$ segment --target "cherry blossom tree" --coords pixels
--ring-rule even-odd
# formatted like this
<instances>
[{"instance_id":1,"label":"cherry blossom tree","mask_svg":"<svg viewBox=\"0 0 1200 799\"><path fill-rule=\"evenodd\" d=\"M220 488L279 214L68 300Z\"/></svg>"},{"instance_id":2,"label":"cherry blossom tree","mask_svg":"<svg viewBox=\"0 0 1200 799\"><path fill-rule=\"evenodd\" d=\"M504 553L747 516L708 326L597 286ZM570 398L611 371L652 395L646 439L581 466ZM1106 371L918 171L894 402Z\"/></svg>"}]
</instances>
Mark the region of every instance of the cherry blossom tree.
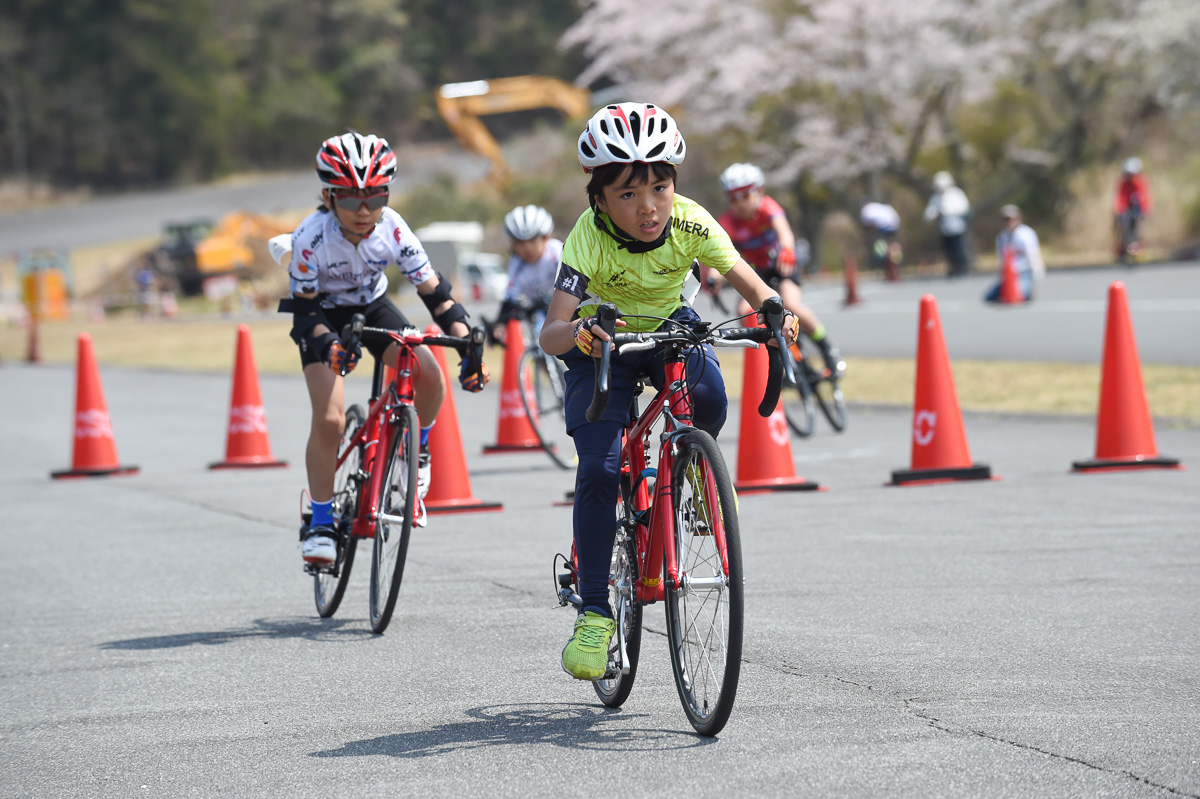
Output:
<instances>
[{"instance_id":1,"label":"cherry blossom tree","mask_svg":"<svg viewBox=\"0 0 1200 799\"><path fill-rule=\"evenodd\" d=\"M1064 187L1066 176L1089 160L1116 156L1122 145L1122 123L1170 106L1195 104L1200 83L1190 61L1200 25L1200 4L1194 0L748 0L662 0L653 4L629 0L585 0L584 14L562 39L564 47L581 47L589 63L581 83L605 76L629 87L630 96L679 109L686 130L745 140L745 154L761 164L775 183L793 185L802 204L819 196L851 211L862 195L879 196L886 185L924 193L933 170L946 167L980 185L988 203L998 201L1032 179Z\"/></svg>"}]
</instances>

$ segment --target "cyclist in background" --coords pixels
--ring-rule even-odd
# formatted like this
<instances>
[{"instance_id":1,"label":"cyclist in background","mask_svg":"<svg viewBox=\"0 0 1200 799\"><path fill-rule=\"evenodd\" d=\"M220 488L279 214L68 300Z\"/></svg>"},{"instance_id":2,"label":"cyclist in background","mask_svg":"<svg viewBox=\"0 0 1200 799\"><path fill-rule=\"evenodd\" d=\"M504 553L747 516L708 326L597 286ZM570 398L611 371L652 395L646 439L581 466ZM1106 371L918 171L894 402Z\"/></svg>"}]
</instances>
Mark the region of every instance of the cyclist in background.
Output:
<instances>
[{"instance_id":1,"label":"cyclist in background","mask_svg":"<svg viewBox=\"0 0 1200 799\"><path fill-rule=\"evenodd\" d=\"M515 315L523 303L533 310L536 329L540 330L554 285L555 277L562 258L563 242L551 236L555 224L547 209L531 204L512 209L505 217L504 228L510 240L513 254L508 266L508 284L492 332L492 336L502 336L506 322Z\"/></svg>"},{"instance_id":2,"label":"cyclist in background","mask_svg":"<svg viewBox=\"0 0 1200 799\"><path fill-rule=\"evenodd\" d=\"M388 206L388 187L396 175L396 156L384 138L352 132L324 140L316 157L316 172L322 184L321 205L292 232L289 277L290 298L280 302L280 311L293 313L292 339L297 343L312 408L312 423L306 451L306 465L313 516L300 549L305 562L319 567L336 562L336 539L331 507L337 454L345 424L343 367L353 369L361 354L346 349L339 334L355 313L364 314L368 326L394 329L412 326L387 295L388 283L384 270L394 264L413 285L434 319L448 335L468 336L467 311L451 296L450 282L434 271L424 249L403 218ZM426 347L416 349L421 368L414 380L415 402L421 425L419 488L422 499L429 486L428 433L444 400L445 386L436 360ZM468 373L466 358L458 379L465 390L480 391L489 379L485 365ZM366 346L374 357L394 365L399 351L397 344L371 340Z\"/></svg>"},{"instance_id":3,"label":"cyclist in background","mask_svg":"<svg viewBox=\"0 0 1200 799\"><path fill-rule=\"evenodd\" d=\"M899 214L891 204L863 200L860 211L860 221L867 239L871 267L886 272L888 280L899 280L898 268L902 258L902 253L899 237L901 222Z\"/></svg>"},{"instance_id":4,"label":"cyclist in background","mask_svg":"<svg viewBox=\"0 0 1200 799\"><path fill-rule=\"evenodd\" d=\"M1137 257L1141 249L1139 230L1141 221L1152 211L1152 200L1148 184L1142 172L1143 166L1139 158L1128 158L1124 163L1113 206L1115 228L1117 236L1116 255L1119 260L1133 259Z\"/></svg>"},{"instance_id":5,"label":"cyclist in background","mask_svg":"<svg viewBox=\"0 0 1200 799\"><path fill-rule=\"evenodd\" d=\"M656 105L630 102L605 106L592 117L577 142L577 156L590 179L586 189L590 207L579 217L565 243L562 263L539 342L545 352L558 355L567 366L566 423L579 455L573 520L581 609L561 657L564 670L578 679L601 680L607 668L609 643L616 627L609 601L610 560L616 531L614 504L618 496L621 436L630 421L633 392L640 375L647 373L656 389L664 383L662 350L613 354L607 408L601 420L590 424L585 417L595 382L594 360L608 335L596 322L595 311L602 302L613 302L626 317L617 324L632 332L654 331L664 323L653 317L698 320L696 312L682 302L681 290L695 260L720 272L753 308L777 295L738 254L729 238L705 208L675 192L676 166L684 160L686 145L672 117ZM693 397L695 426L716 436L726 420L727 402L719 364L710 346L692 353L688 362L688 384ZM786 311L784 325L790 340L798 330L794 314Z\"/></svg>"},{"instance_id":6,"label":"cyclist in background","mask_svg":"<svg viewBox=\"0 0 1200 799\"><path fill-rule=\"evenodd\" d=\"M801 271L809 256L807 242L796 238L781 206L763 190L765 179L761 169L750 163L734 163L720 175L720 182L729 202L729 209L717 219L740 254L758 273L767 284L778 291L786 308L795 314L801 328L819 347L826 366L832 374L841 375L847 366L829 337L825 327L801 299ZM743 301L738 310L740 314L748 313L750 309Z\"/></svg>"}]
</instances>

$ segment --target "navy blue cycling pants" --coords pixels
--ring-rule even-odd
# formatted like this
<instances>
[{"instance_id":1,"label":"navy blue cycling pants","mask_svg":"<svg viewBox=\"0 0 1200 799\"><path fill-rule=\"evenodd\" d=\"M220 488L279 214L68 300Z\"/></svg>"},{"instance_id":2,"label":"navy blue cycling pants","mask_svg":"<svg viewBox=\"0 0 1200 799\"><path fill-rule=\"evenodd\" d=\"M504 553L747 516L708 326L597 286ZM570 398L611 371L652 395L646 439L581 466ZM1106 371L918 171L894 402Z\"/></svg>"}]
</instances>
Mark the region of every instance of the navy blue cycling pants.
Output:
<instances>
[{"instance_id":1,"label":"navy blue cycling pants","mask_svg":"<svg viewBox=\"0 0 1200 799\"><path fill-rule=\"evenodd\" d=\"M630 417L633 382L638 374L648 374L655 389L664 383L664 368L661 354L633 353L622 358L621 368L613 367L610 377L610 408L599 422L589 423L581 416L591 399L594 383L594 360L574 350L562 359L567 362L567 421L578 455L578 464L573 523L579 574L579 590L584 608L610 615L608 577L616 530L616 505L619 494L621 437ZM727 402L724 384L714 352L706 347L703 353L693 353L688 362L689 385L694 408L694 425L716 437L727 419Z\"/></svg>"}]
</instances>

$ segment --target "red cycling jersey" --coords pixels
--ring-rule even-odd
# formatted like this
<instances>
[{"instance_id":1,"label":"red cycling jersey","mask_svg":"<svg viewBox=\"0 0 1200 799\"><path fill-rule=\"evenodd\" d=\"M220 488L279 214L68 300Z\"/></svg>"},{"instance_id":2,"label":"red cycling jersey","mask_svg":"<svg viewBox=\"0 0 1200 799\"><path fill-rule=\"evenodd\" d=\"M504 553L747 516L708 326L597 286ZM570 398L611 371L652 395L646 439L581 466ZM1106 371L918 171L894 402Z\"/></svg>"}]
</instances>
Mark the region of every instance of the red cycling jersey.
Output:
<instances>
[{"instance_id":1,"label":"red cycling jersey","mask_svg":"<svg viewBox=\"0 0 1200 799\"><path fill-rule=\"evenodd\" d=\"M764 195L757 212L751 219L747 220L736 217L731 211L727 211L718 218L719 224L725 229L742 258L757 269L767 269L774 265L772 260L779 250L779 237L773 226L773 219L786 215L781 206L769 196Z\"/></svg>"},{"instance_id":2,"label":"red cycling jersey","mask_svg":"<svg viewBox=\"0 0 1200 799\"><path fill-rule=\"evenodd\" d=\"M1121 215L1135 202L1143 215L1149 213L1152 209L1152 202L1149 188L1144 176L1139 174L1124 177L1120 182L1114 202L1114 214Z\"/></svg>"}]
</instances>

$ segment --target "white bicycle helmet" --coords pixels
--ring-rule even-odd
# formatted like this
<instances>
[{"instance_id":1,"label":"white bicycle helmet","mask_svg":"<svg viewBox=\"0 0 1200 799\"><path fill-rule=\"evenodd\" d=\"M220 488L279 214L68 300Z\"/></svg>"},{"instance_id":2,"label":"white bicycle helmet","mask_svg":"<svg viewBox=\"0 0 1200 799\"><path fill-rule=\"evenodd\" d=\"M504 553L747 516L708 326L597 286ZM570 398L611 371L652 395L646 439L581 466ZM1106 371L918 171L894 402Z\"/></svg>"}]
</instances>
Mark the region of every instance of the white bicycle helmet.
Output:
<instances>
[{"instance_id":1,"label":"white bicycle helmet","mask_svg":"<svg viewBox=\"0 0 1200 799\"><path fill-rule=\"evenodd\" d=\"M547 210L537 205L530 204L512 209L506 216L504 222L505 233L512 239L523 241L550 235L554 228L553 218Z\"/></svg>"},{"instance_id":2,"label":"white bicycle helmet","mask_svg":"<svg viewBox=\"0 0 1200 799\"><path fill-rule=\"evenodd\" d=\"M749 188L760 189L764 186L765 182L764 174L761 169L751 163L734 163L725 169L719 179L723 190L727 193Z\"/></svg>"},{"instance_id":3,"label":"white bicycle helmet","mask_svg":"<svg viewBox=\"0 0 1200 799\"><path fill-rule=\"evenodd\" d=\"M330 188L356 189L383 188L389 185L396 175L396 158L386 139L372 135L364 136L355 131L324 140L316 158L316 171L323 185Z\"/></svg>"},{"instance_id":4,"label":"white bicycle helmet","mask_svg":"<svg viewBox=\"0 0 1200 799\"><path fill-rule=\"evenodd\" d=\"M685 142L673 119L665 110L648 103L627 102L607 106L595 113L578 139L577 154L585 172L609 163L662 162L678 165L684 161L686 150Z\"/></svg>"},{"instance_id":5,"label":"white bicycle helmet","mask_svg":"<svg viewBox=\"0 0 1200 799\"><path fill-rule=\"evenodd\" d=\"M1124 163L1123 168L1124 173L1131 175L1139 174L1142 170L1143 166L1142 161L1136 157L1128 158Z\"/></svg>"}]
</instances>

